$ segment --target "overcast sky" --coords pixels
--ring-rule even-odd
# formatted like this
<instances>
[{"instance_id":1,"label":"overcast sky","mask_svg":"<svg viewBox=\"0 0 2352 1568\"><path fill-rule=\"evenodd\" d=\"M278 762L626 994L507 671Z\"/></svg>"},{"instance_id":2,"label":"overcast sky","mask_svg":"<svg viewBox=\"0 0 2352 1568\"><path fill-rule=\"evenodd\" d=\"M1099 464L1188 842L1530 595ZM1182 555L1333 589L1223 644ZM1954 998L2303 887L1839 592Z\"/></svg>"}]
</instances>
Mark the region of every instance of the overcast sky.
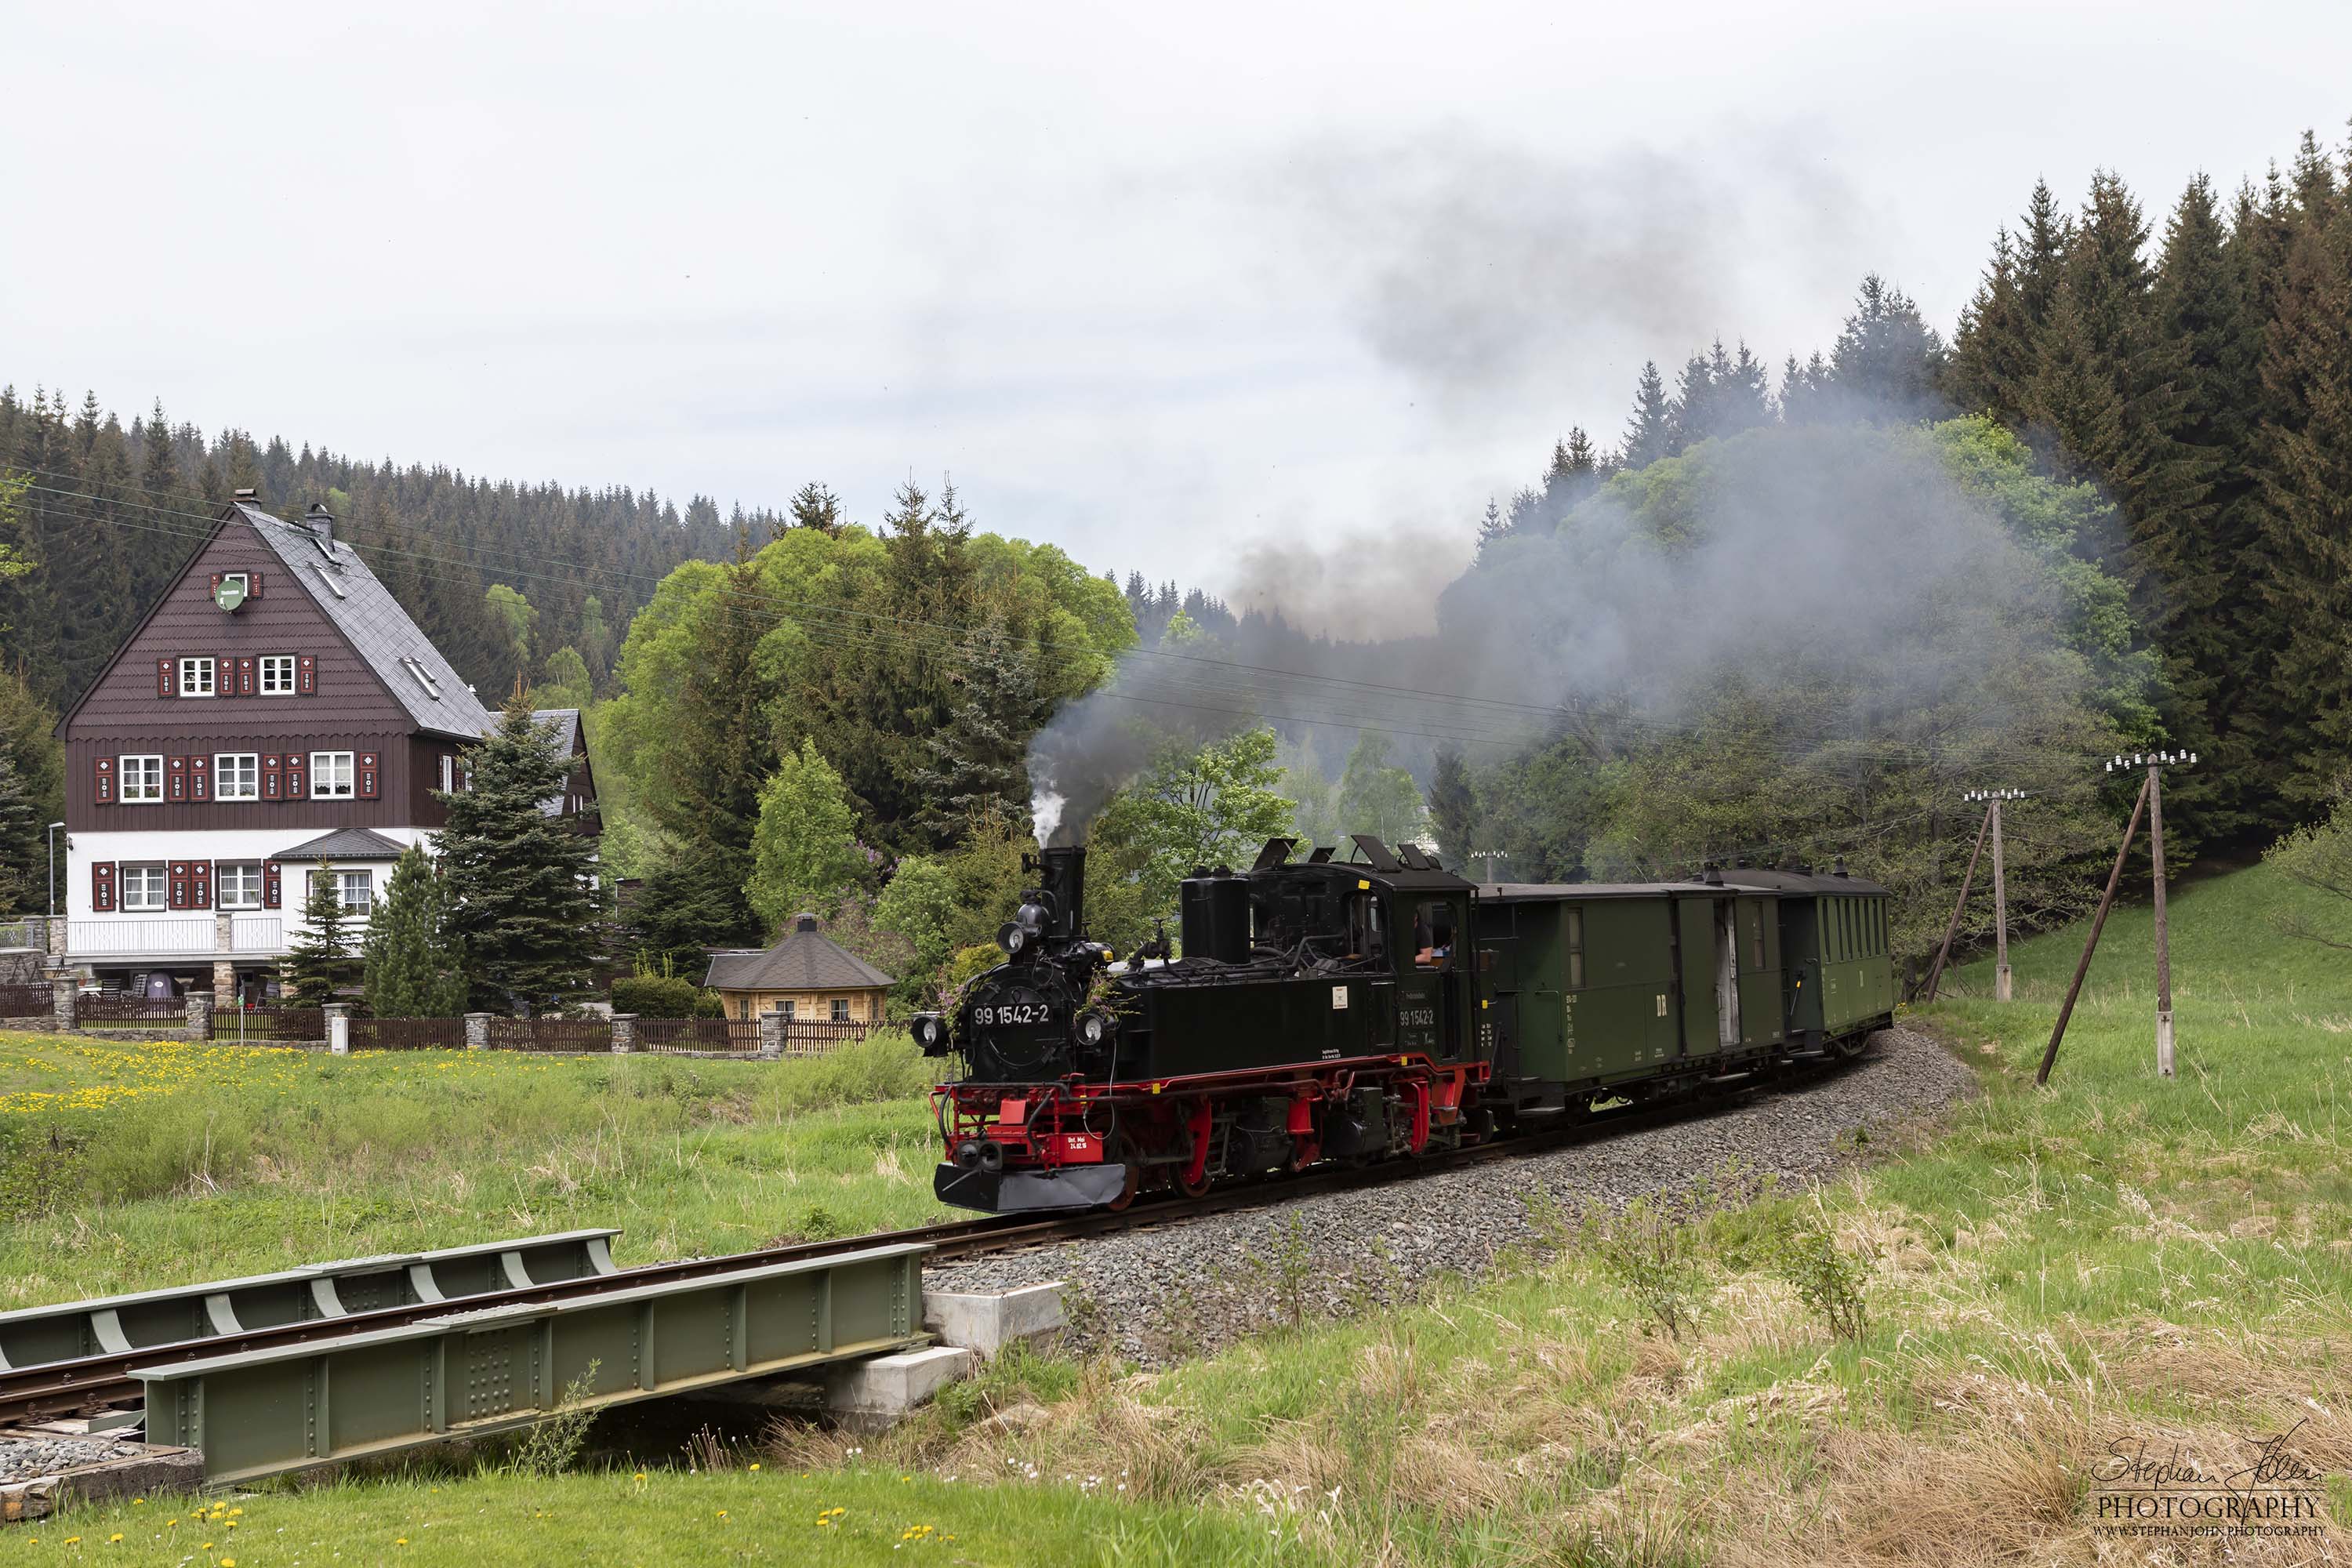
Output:
<instances>
[{"instance_id":1,"label":"overcast sky","mask_svg":"<svg viewBox=\"0 0 2352 1568\"><path fill-rule=\"evenodd\" d=\"M951 475L981 526L1059 542L1089 565L1234 589L1254 544L1305 540L1332 551L1371 532L1428 537L1433 582L1448 576L1485 498L1530 480L1570 424L1616 437L1643 359L1672 368L1717 332L1778 360L1829 342L1862 272L1885 271L1947 330L2038 174L2074 203L2094 166L2116 167L2160 216L2197 168L2231 188L2315 126L2335 143L2351 110L2352 5L2168 4L1263 5L381 6L362 24L331 7L0 3L12 153L0 266L0 380L91 389L127 417L160 394L173 417L488 475L779 505L806 479L827 480L870 522L900 477Z\"/></svg>"}]
</instances>

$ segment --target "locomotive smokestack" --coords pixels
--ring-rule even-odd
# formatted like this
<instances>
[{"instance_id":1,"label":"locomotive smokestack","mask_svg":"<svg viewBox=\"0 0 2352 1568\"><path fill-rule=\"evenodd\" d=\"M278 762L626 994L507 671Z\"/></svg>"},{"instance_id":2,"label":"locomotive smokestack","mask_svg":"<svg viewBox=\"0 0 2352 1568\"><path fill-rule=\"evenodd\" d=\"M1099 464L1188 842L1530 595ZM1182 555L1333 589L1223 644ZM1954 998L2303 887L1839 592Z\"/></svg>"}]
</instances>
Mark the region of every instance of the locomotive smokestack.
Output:
<instances>
[{"instance_id":1,"label":"locomotive smokestack","mask_svg":"<svg viewBox=\"0 0 2352 1568\"><path fill-rule=\"evenodd\" d=\"M1084 891L1086 848L1082 846L1061 846L1044 848L1037 857L1043 889L1049 895L1052 914L1046 933L1049 937L1074 938L1084 930Z\"/></svg>"}]
</instances>

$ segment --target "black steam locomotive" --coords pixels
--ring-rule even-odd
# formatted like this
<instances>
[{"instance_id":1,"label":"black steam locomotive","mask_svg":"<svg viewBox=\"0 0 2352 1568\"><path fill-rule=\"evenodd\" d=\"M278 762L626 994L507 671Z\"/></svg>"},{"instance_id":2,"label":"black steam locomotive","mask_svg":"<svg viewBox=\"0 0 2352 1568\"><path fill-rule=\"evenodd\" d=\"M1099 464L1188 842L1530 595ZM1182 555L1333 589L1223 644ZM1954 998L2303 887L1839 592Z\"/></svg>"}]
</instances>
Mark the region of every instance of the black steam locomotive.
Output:
<instances>
[{"instance_id":1,"label":"black steam locomotive","mask_svg":"<svg viewBox=\"0 0 2352 1568\"><path fill-rule=\"evenodd\" d=\"M1596 1100L1655 1097L1753 1075L1791 1059L1857 1051L1895 1005L1885 889L1844 874L1737 868L1686 883L1479 886L1444 870L1421 849L1358 836L1346 860L1326 847L1297 860L1295 840L1271 839L1247 873L1202 868L1180 888L1181 960L1118 960L1085 935L1083 847L1050 847L1024 863L1038 882L998 935L1006 960L968 985L952 1015L923 1015L914 1026L926 1055L961 1054L964 1074L934 1091L944 1150L934 1189L944 1202L986 1211L1123 1206L1150 1189L1197 1195L1217 1183L1334 1163L1363 1163L1486 1141L1515 1127L1585 1112Z\"/></svg>"}]
</instances>

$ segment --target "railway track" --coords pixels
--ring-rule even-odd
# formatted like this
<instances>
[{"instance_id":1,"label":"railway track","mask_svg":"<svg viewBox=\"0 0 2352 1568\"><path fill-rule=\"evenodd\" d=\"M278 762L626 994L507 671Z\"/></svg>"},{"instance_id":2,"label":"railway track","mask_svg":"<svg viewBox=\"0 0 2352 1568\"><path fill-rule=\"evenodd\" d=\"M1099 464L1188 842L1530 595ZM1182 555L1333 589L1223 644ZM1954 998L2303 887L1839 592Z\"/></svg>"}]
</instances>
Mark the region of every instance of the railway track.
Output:
<instances>
[{"instance_id":1,"label":"railway track","mask_svg":"<svg viewBox=\"0 0 2352 1568\"><path fill-rule=\"evenodd\" d=\"M1216 1189L1196 1199L1175 1196L1139 1201L1123 1211L1092 1211L1055 1215L992 1215L884 1233L793 1244L736 1254L649 1264L601 1275L468 1295L461 1301L419 1302L0 1371L0 1426L138 1405L145 1388L130 1369L320 1343L464 1311L589 1300L619 1291L710 1279L764 1265L829 1258L899 1244L920 1244L931 1263L1064 1243L1107 1233L1158 1226L1212 1215L1279 1205L1300 1197L1406 1181L1494 1161L1531 1157L1562 1147L1708 1116L1756 1091L1799 1089L1844 1068L1843 1060L1802 1063L1652 1106L1632 1106L1479 1145L1362 1167L1265 1178Z\"/></svg>"}]
</instances>

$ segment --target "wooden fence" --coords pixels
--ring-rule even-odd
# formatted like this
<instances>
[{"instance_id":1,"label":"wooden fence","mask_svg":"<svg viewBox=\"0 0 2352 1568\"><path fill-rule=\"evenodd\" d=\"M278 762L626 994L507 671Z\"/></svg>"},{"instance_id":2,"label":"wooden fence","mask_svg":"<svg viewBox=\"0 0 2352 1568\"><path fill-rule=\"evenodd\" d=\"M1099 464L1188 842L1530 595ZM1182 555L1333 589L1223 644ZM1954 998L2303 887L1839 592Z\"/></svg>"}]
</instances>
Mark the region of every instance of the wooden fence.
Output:
<instances>
[{"instance_id":1,"label":"wooden fence","mask_svg":"<svg viewBox=\"0 0 2352 1568\"><path fill-rule=\"evenodd\" d=\"M320 1042L325 1038L324 1012L319 1008L215 1008L210 1017L209 1038L216 1042L265 1044Z\"/></svg>"},{"instance_id":2,"label":"wooden fence","mask_svg":"<svg viewBox=\"0 0 2352 1568\"><path fill-rule=\"evenodd\" d=\"M867 1033L882 1026L861 1021L802 1020L788 1020L783 1026L782 1054L789 1056L807 1056L823 1055L839 1047L862 1040Z\"/></svg>"},{"instance_id":3,"label":"wooden fence","mask_svg":"<svg viewBox=\"0 0 2352 1568\"><path fill-rule=\"evenodd\" d=\"M465 1049L467 1045L465 1024L463 1018L353 1018L350 1023L349 1043L353 1049Z\"/></svg>"},{"instance_id":4,"label":"wooden fence","mask_svg":"<svg viewBox=\"0 0 2352 1568\"><path fill-rule=\"evenodd\" d=\"M557 1017L516 1018L494 1017L488 1020L488 1046L496 1049L556 1052L610 1052L612 1026L607 1019L568 1019Z\"/></svg>"},{"instance_id":5,"label":"wooden fence","mask_svg":"<svg viewBox=\"0 0 2352 1568\"><path fill-rule=\"evenodd\" d=\"M754 1054L760 1049L759 1025L755 1020L725 1018L668 1019L640 1017L634 1026L636 1048L654 1053L710 1051Z\"/></svg>"},{"instance_id":6,"label":"wooden fence","mask_svg":"<svg viewBox=\"0 0 2352 1568\"><path fill-rule=\"evenodd\" d=\"M54 1002L52 989L47 985L0 984L0 1016L23 1018L47 1016L52 1012Z\"/></svg>"},{"instance_id":7,"label":"wooden fence","mask_svg":"<svg viewBox=\"0 0 2352 1568\"><path fill-rule=\"evenodd\" d=\"M139 997L80 994L76 997L74 1023L79 1028L152 1027L161 1025L184 1025L186 1018L185 1005L176 1000L152 1001Z\"/></svg>"}]
</instances>

